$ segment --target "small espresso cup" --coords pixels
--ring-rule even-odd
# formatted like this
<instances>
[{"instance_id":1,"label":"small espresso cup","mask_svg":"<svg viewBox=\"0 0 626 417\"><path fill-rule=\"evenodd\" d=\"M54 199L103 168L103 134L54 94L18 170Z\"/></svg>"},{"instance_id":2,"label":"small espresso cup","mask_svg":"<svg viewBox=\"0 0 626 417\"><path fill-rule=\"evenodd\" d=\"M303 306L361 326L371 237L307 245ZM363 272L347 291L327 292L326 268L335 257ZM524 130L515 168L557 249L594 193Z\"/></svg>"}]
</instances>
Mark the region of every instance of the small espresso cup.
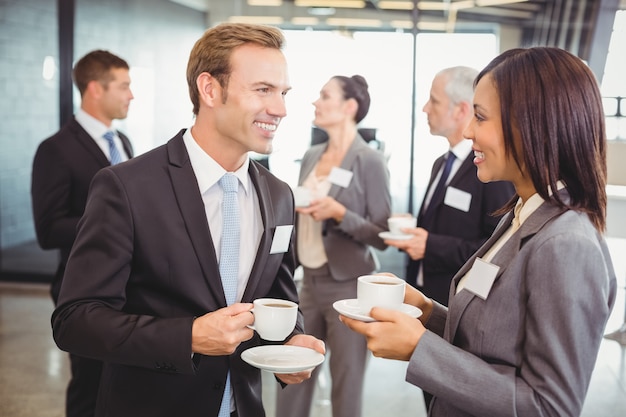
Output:
<instances>
[{"instance_id":1,"label":"small espresso cup","mask_svg":"<svg viewBox=\"0 0 626 417\"><path fill-rule=\"evenodd\" d=\"M312 199L311 190L305 187L299 186L293 189L294 201L296 207L306 207L310 205Z\"/></svg>"},{"instance_id":2,"label":"small espresso cup","mask_svg":"<svg viewBox=\"0 0 626 417\"><path fill-rule=\"evenodd\" d=\"M392 234L397 235L401 235L405 233L401 229L410 228L415 228L417 223L417 218L409 215L396 215L398 216L393 216L389 218L387 222L389 230Z\"/></svg>"},{"instance_id":3,"label":"small espresso cup","mask_svg":"<svg viewBox=\"0 0 626 417\"><path fill-rule=\"evenodd\" d=\"M270 341L281 341L286 339L294 330L297 318L298 304L288 300L268 298L254 299L252 312L255 319L254 324L249 327L257 332L262 339Z\"/></svg>"},{"instance_id":4,"label":"small espresso cup","mask_svg":"<svg viewBox=\"0 0 626 417\"><path fill-rule=\"evenodd\" d=\"M368 313L375 306L390 308L397 308L404 302L405 290L405 281L399 278L381 275L365 275L359 277L357 283L357 301L363 312Z\"/></svg>"}]
</instances>

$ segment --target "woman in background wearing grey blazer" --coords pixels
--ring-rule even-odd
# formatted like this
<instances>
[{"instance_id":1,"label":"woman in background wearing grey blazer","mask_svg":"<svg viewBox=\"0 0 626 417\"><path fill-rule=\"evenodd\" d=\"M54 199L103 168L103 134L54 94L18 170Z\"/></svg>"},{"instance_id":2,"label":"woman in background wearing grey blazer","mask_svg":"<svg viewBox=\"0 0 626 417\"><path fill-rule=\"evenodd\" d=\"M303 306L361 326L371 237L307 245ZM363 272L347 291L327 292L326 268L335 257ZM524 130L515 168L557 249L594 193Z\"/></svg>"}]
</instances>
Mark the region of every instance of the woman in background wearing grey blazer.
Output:
<instances>
[{"instance_id":1,"label":"woman in background wearing grey blazer","mask_svg":"<svg viewBox=\"0 0 626 417\"><path fill-rule=\"evenodd\" d=\"M352 332L340 323L332 306L335 301L356 298L357 276L374 273L378 264L370 247L387 248L378 234L386 229L386 222L391 213L391 204L388 169L382 152L370 148L357 131L357 125L368 113L370 102L367 82L363 77L356 75L351 77L334 76L324 85L315 103L315 125L328 133L329 141L310 148L303 157L298 184L308 189L312 197L310 205L298 208L297 237L298 260L304 270L303 285L300 294L300 304L307 332L325 341L330 353L329 365L332 381L331 402L334 417L361 417L362 393L367 354L366 338ZM298 387L289 386L279 391L277 401L277 417L309 416L318 371L314 371L312 378Z\"/></svg>"},{"instance_id":2,"label":"woman in background wearing grey blazer","mask_svg":"<svg viewBox=\"0 0 626 417\"><path fill-rule=\"evenodd\" d=\"M341 317L342 321L355 331L364 334L374 355L408 361L407 381L435 395L429 411L429 416L576 416L580 414L606 323L614 302L616 287L615 275L603 235L606 223L606 138L601 97L594 75L579 58L561 49L545 47L507 50L491 62L476 78L474 102L475 116L464 135L472 140L479 180L484 181L508 180L514 184L517 195L505 208L507 212L492 236L461 269L452 280L448 310L407 286L405 302L421 307L424 314L417 320L393 311L374 308L370 314L379 322L364 323Z\"/></svg>"}]
</instances>

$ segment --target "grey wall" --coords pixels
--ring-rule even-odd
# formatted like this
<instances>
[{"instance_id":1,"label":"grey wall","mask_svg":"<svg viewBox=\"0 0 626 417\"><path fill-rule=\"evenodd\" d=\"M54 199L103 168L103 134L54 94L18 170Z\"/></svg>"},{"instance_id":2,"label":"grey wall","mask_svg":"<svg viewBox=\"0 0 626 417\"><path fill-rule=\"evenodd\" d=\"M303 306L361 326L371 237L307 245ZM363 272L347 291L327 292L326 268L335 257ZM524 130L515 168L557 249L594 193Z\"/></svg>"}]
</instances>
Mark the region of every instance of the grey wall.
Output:
<instances>
[{"instance_id":1,"label":"grey wall","mask_svg":"<svg viewBox=\"0 0 626 417\"><path fill-rule=\"evenodd\" d=\"M129 135L140 153L164 142L182 128L191 125L192 117L185 78L185 70L189 52L195 41L205 29L205 14L165 0L76 0L75 33L75 60L93 49L107 49L127 60L131 66L132 88L136 98L131 104L129 118L119 125ZM7 248L35 239L31 210L30 187L32 159L39 143L59 129L58 86L58 73L49 82L42 78L43 57L52 56L58 65L56 0L0 0L0 248ZM74 106L80 105L80 97L74 88Z\"/></svg>"},{"instance_id":2,"label":"grey wall","mask_svg":"<svg viewBox=\"0 0 626 417\"><path fill-rule=\"evenodd\" d=\"M32 158L37 145L43 137L57 128L58 112L58 86L51 82L44 82L42 78L42 63L46 55L57 56L56 32L57 28L55 2L42 0L5 0L0 2L0 221L0 242L3 246L18 243L33 237L29 191L31 164Z\"/></svg>"}]
</instances>

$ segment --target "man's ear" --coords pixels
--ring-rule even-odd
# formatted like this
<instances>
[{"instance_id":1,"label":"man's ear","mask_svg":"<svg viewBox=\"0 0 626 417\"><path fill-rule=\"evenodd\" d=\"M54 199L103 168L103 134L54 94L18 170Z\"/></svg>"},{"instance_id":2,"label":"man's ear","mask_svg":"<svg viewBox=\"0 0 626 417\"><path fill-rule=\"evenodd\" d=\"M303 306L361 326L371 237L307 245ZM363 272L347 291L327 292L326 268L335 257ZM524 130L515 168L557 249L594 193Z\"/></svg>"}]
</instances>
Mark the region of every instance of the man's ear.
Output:
<instances>
[{"instance_id":1,"label":"man's ear","mask_svg":"<svg viewBox=\"0 0 626 417\"><path fill-rule=\"evenodd\" d=\"M212 108L217 100L221 100L221 87L215 78L208 73L203 71L198 77L196 81L197 87L198 89L200 102Z\"/></svg>"},{"instance_id":2,"label":"man's ear","mask_svg":"<svg viewBox=\"0 0 626 417\"><path fill-rule=\"evenodd\" d=\"M92 80L88 82L87 87L85 91L85 93L95 98L97 98L101 97L105 90L104 86L98 81L96 80Z\"/></svg>"},{"instance_id":3,"label":"man's ear","mask_svg":"<svg viewBox=\"0 0 626 417\"><path fill-rule=\"evenodd\" d=\"M456 109L458 118L461 120L465 119L469 115L473 115L474 110L473 107L472 103L466 101L462 101L457 104Z\"/></svg>"}]
</instances>

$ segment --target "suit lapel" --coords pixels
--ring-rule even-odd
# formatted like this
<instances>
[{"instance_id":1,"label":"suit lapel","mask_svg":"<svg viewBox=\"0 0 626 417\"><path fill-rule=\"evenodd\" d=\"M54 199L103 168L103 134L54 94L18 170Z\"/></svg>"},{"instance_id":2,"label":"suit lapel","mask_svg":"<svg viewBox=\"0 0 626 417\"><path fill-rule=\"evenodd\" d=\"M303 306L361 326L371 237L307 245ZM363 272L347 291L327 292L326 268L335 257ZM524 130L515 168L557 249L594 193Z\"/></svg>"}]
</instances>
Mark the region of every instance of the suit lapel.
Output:
<instances>
[{"instance_id":1,"label":"suit lapel","mask_svg":"<svg viewBox=\"0 0 626 417\"><path fill-rule=\"evenodd\" d=\"M455 186L463 178L467 175L469 175L474 165L473 161L474 157L473 152L470 152L466 158L462 163L457 171L451 179L449 185Z\"/></svg>"},{"instance_id":2,"label":"suit lapel","mask_svg":"<svg viewBox=\"0 0 626 417\"><path fill-rule=\"evenodd\" d=\"M425 209L425 204L424 204L426 197L434 185L434 181L436 177L438 172L440 171L442 167L445 162L444 156L440 156L433 164L433 168L432 169L431 174L428 185L425 192L418 216L418 224L420 227L424 227L423 222L423 217Z\"/></svg>"},{"instance_id":3,"label":"suit lapel","mask_svg":"<svg viewBox=\"0 0 626 417\"><path fill-rule=\"evenodd\" d=\"M207 283L215 300L215 305L226 306L226 302L220 279L210 279L219 276L219 269L214 244L212 240L201 195L196 185L197 181L184 144L181 132L174 138L168 142L167 147L169 162L169 171L176 199L188 234Z\"/></svg>"},{"instance_id":4,"label":"suit lapel","mask_svg":"<svg viewBox=\"0 0 626 417\"><path fill-rule=\"evenodd\" d=\"M110 163L106 156L95 141L82 127L74 118L70 124L69 128L70 128L79 144L91 155L95 158L101 168L108 167Z\"/></svg>"},{"instance_id":5,"label":"suit lapel","mask_svg":"<svg viewBox=\"0 0 626 417\"><path fill-rule=\"evenodd\" d=\"M526 242L530 239L551 220L567 210L549 202L544 202L528 217L521 226L500 249L490 262L500 267L493 284L500 279L514 258ZM488 240L468 261L454 277L450 292L450 303L449 315L444 332L446 339L452 342L461 318L467 306L476 296L468 291L461 291L456 295L456 288L460 279L470 270L476 257L482 257L508 229L514 216L512 211L505 215L492 235ZM569 200L568 192L564 189L559 192L566 204Z\"/></svg>"},{"instance_id":6,"label":"suit lapel","mask_svg":"<svg viewBox=\"0 0 626 417\"><path fill-rule=\"evenodd\" d=\"M455 186L466 175L468 175L468 171L472 169L473 163L473 153L470 153L462 163L458 170L454 174L448 183L448 187L451 186ZM437 160L436 168L432 177L427 192L428 192L433 185L436 186L432 181L441 168L445 164L445 160L442 156L441 158ZM433 206L435 209L444 202L446 193L445 192L436 200L431 200L429 203L429 207ZM433 215L428 217L434 219ZM421 217L423 213L421 211L420 216ZM433 223L432 220L428 223Z\"/></svg>"},{"instance_id":7,"label":"suit lapel","mask_svg":"<svg viewBox=\"0 0 626 417\"><path fill-rule=\"evenodd\" d=\"M308 177L323 153L327 145L323 144L324 145L317 145L311 148L307 154L307 157L303 160L300 172L298 185L302 185L307 177Z\"/></svg>"},{"instance_id":8,"label":"suit lapel","mask_svg":"<svg viewBox=\"0 0 626 417\"><path fill-rule=\"evenodd\" d=\"M118 131L117 132L117 133L121 140L123 145L124 151L129 159L131 159L134 155L132 145L130 141L127 136L126 136L122 133Z\"/></svg>"},{"instance_id":9,"label":"suit lapel","mask_svg":"<svg viewBox=\"0 0 626 417\"><path fill-rule=\"evenodd\" d=\"M341 169L348 171L353 171L353 166L357 156L362 148L362 147L367 146L361 136L357 132L357 135L352 143L348 149L339 167ZM344 187L340 186L336 184L332 184L330 189L328 195L336 200L341 193Z\"/></svg>"},{"instance_id":10,"label":"suit lapel","mask_svg":"<svg viewBox=\"0 0 626 417\"><path fill-rule=\"evenodd\" d=\"M498 226L492 235L477 251L461 268L454 277L450 288L449 299L449 316L445 326L444 335L447 340L452 341L462 315L469 304L476 296L472 293L468 291L460 291L457 295L456 289L460 280L468 273L477 257L482 257L508 229L514 216L512 210L502 218ZM504 268L501 267L498 272L498 276L502 274ZM506 246L512 241L509 239Z\"/></svg>"},{"instance_id":11,"label":"suit lapel","mask_svg":"<svg viewBox=\"0 0 626 417\"><path fill-rule=\"evenodd\" d=\"M264 229L255 259L243 297L243 300L252 300L252 297L262 277L269 254L276 226L274 211L269 188L266 177L262 174L253 161L250 161L249 174L257 194Z\"/></svg>"}]
</instances>

